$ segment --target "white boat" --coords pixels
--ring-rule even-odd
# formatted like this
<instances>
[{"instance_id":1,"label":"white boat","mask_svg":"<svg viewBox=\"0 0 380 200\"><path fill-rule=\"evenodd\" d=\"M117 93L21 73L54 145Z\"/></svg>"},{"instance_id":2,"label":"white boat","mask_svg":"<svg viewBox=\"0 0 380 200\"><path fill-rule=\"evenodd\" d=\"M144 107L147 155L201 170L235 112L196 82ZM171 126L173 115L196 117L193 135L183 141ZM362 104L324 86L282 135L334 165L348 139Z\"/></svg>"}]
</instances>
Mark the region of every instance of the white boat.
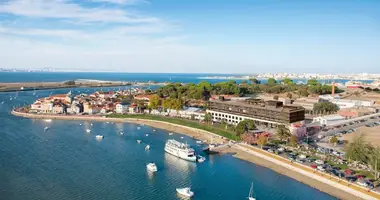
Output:
<instances>
[{"instance_id":1,"label":"white boat","mask_svg":"<svg viewBox=\"0 0 380 200\"><path fill-rule=\"evenodd\" d=\"M183 135L181 138L182 139L184 139Z\"/></svg>"},{"instance_id":2,"label":"white boat","mask_svg":"<svg viewBox=\"0 0 380 200\"><path fill-rule=\"evenodd\" d=\"M92 131L90 129L86 129L86 132L89 133Z\"/></svg>"},{"instance_id":3,"label":"white boat","mask_svg":"<svg viewBox=\"0 0 380 200\"><path fill-rule=\"evenodd\" d=\"M105 137L102 135L96 135L95 138L99 140L103 139Z\"/></svg>"},{"instance_id":4,"label":"white boat","mask_svg":"<svg viewBox=\"0 0 380 200\"><path fill-rule=\"evenodd\" d=\"M190 187L185 187L187 188L177 188L176 190L178 194L188 197L192 197L194 196L194 192L192 192Z\"/></svg>"},{"instance_id":5,"label":"white boat","mask_svg":"<svg viewBox=\"0 0 380 200\"><path fill-rule=\"evenodd\" d=\"M48 127L46 127L45 126L44 131L46 131L50 128Z\"/></svg>"},{"instance_id":6,"label":"white boat","mask_svg":"<svg viewBox=\"0 0 380 200\"><path fill-rule=\"evenodd\" d=\"M4 101L2 101L1 104L4 104Z\"/></svg>"},{"instance_id":7,"label":"white boat","mask_svg":"<svg viewBox=\"0 0 380 200\"><path fill-rule=\"evenodd\" d=\"M197 144L203 144L203 142L201 141L196 141Z\"/></svg>"},{"instance_id":8,"label":"white boat","mask_svg":"<svg viewBox=\"0 0 380 200\"><path fill-rule=\"evenodd\" d=\"M53 120L51 119L46 119L43 121L47 122L51 122Z\"/></svg>"},{"instance_id":9,"label":"white boat","mask_svg":"<svg viewBox=\"0 0 380 200\"><path fill-rule=\"evenodd\" d=\"M154 128L153 131L156 131Z\"/></svg>"},{"instance_id":10,"label":"white boat","mask_svg":"<svg viewBox=\"0 0 380 200\"><path fill-rule=\"evenodd\" d=\"M121 132L118 133L121 135L125 134L121 131Z\"/></svg>"},{"instance_id":11,"label":"white boat","mask_svg":"<svg viewBox=\"0 0 380 200\"><path fill-rule=\"evenodd\" d=\"M109 124L108 120L106 123Z\"/></svg>"},{"instance_id":12,"label":"white boat","mask_svg":"<svg viewBox=\"0 0 380 200\"><path fill-rule=\"evenodd\" d=\"M150 145L147 145L145 148L145 150L149 150L150 149Z\"/></svg>"},{"instance_id":13,"label":"white boat","mask_svg":"<svg viewBox=\"0 0 380 200\"><path fill-rule=\"evenodd\" d=\"M90 125L93 126L92 122Z\"/></svg>"},{"instance_id":14,"label":"white boat","mask_svg":"<svg viewBox=\"0 0 380 200\"><path fill-rule=\"evenodd\" d=\"M152 163L147 164L147 170L151 172L157 172L158 170L156 164L152 162Z\"/></svg>"},{"instance_id":15,"label":"white boat","mask_svg":"<svg viewBox=\"0 0 380 200\"><path fill-rule=\"evenodd\" d=\"M138 142L140 145L141 141L142 140L137 140L137 144Z\"/></svg>"},{"instance_id":16,"label":"white boat","mask_svg":"<svg viewBox=\"0 0 380 200\"><path fill-rule=\"evenodd\" d=\"M249 193L248 200L256 200L253 196L253 183L252 181Z\"/></svg>"},{"instance_id":17,"label":"white boat","mask_svg":"<svg viewBox=\"0 0 380 200\"><path fill-rule=\"evenodd\" d=\"M145 134L145 136L149 136L149 134Z\"/></svg>"},{"instance_id":18,"label":"white boat","mask_svg":"<svg viewBox=\"0 0 380 200\"><path fill-rule=\"evenodd\" d=\"M82 124L78 124L81 126L82 126Z\"/></svg>"},{"instance_id":19,"label":"white boat","mask_svg":"<svg viewBox=\"0 0 380 200\"><path fill-rule=\"evenodd\" d=\"M195 152L193 148L192 148L187 144L179 142L173 139L171 139L167 141L165 145L165 152L166 152L173 155L183 159L186 160L195 162L197 160Z\"/></svg>"},{"instance_id":20,"label":"white boat","mask_svg":"<svg viewBox=\"0 0 380 200\"><path fill-rule=\"evenodd\" d=\"M138 130L140 130L140 127L137 127Z\"/></svg>"},{"instance_id":21,"label":"white boat","mask_svg":"<svg viewBox=\"0 0 380 200\"><path fill-rule=\"evenodd\" d=\"M171 133L170 131L169 135L173 135L172 131Z\"/></svg>"},{"instance_id":22,"label":"white boat","mask_svg":"<svg viewBox=\"0 0 380 200\"><path fill-rule=\"evenodd\" d=\"M197 161L201 163L205 161L207 159L205 157L198 155L197 157Z\"/></svg>"}]
</instances>

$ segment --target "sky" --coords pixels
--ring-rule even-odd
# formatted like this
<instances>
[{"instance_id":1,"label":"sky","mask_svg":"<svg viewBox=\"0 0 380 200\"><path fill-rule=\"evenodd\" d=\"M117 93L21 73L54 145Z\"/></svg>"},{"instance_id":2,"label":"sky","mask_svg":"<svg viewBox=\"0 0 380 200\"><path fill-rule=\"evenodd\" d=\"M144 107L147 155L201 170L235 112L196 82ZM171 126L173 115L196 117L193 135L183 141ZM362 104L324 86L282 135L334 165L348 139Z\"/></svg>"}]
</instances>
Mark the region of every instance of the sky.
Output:
<instances>
[{"instance_id":1,"label":"sky","mask_svg":"<svg viewBox=\"0 0 380 200\"><path fill-rule=\"evenodd\" d=\"M319 73L380 73L380 0L203 0L0 0L0 68L47 68L90 71L201 73L262 73L266 72Z\"/></svg>"}]
</instances>

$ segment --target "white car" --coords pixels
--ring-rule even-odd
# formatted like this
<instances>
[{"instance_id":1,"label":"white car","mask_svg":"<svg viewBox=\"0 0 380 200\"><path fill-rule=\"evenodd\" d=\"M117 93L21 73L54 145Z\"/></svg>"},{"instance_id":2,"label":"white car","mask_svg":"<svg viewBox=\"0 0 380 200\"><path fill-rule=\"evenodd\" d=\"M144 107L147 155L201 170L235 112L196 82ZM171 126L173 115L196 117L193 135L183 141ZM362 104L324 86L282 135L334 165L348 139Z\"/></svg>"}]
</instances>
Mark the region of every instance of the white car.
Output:
<instances>
[{"instance_id":1,"label":"white car","mask_svg":"<svg viewBox=\"0 0 380 200\"><path fill-rule=\"evenodd\" d=\"M324 167L320 165L321 166L319 166L316 168L320 171L325 171L325 168Z\"/></svg>"},{"instance_id":2,"label":"white car","mask_svg":"<svg viewBox=\"0 0 380 200\"><path fill-rule=\"evenodd\" d=\"M368 186L367 182L363 181L357 181L357 184L364 187L368 187Z\"/></svg>"},{"instance_id":3,"label":"white car","mask_svg":"<svg viewBox=\"0 0 380 200\"><path fill-rule=\"evenodd\" d=\"M279 152L283 152L285 149L282 147L281 147L277 149Z\"/></svg>"},{"instance_id":4,"label":"white car","mask_svg":"<svg viewBox=\"0 0 380 200\"><path fill-rule=\"evenodd\" d=\"M320 160L316 160L315 162L316 164L323 165L324 163L324 161Z\"/></svg>"}]
</instances>

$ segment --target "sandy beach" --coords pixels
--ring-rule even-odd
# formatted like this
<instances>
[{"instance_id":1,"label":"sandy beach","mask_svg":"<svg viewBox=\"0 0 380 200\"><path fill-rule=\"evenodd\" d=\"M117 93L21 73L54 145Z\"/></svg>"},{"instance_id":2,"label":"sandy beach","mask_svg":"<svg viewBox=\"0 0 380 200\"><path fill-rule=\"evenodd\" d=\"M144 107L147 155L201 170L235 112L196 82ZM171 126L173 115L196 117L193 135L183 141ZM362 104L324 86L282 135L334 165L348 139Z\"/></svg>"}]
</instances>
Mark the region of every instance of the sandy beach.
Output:
<instances>
[{"instance_id":1,"label":"sandy beach","mask_svg":"<svg viewBox=\"0 0 380 200\"><path fill-rule=\"evenodd\" d=\"M234 157L266 167L315 188L327 193L340 199L352 200L353 199L379 199L380 195L376 193L370 192L370 193L365 189L358 186L346 183L347 184L342 184L330 177L319 172L315 172L310 168L296 164L282 158L283 160L276 158L276 156L253 147L249 147L246 145L237 144L229 148L223 149L221 153L233 153ZM82 120L112 122L122 123L126 122L131 123L143 124L157 128L168 130L170 132L174 132L188 135L198 140L209 141L212 136L215 143L220 143L226 140L213 133L189 127L158 121L142 119L111 118L88 116L44 115L37 115L25 113L20 113L12 111L12 114L23 117L32 118L70 120ZM283 166L286 165L292 165L291 169ZM273 162L275 157L277 163ZM309 177L304 175L308 175L312 175ZM254 154L258 155L260 156L255 156ZM284 163L284 165L278 163ZM327 181L330 184L326 184Z\"/></svg>"}]
</instances>

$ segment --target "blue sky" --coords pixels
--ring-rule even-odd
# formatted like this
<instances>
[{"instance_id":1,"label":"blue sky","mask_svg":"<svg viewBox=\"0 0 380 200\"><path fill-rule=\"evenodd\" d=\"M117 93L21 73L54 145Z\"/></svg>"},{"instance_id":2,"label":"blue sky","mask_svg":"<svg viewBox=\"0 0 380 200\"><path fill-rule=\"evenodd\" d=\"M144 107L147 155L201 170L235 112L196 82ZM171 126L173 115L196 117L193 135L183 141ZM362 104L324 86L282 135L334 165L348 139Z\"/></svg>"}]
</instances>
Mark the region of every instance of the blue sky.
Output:
<instances>
[{"instance_id":1,"label":"blue sky","mask_svg":"<svg viewBox=\"0 0 380 200\"><path fill-rule=\"evenodd\" d=\"M361 72L380 73L380 1L351 0L214 0L58 0L0 0L0 67L21 68L36 68L49 67L53 68L100 71L106 70L132 72L190 72L237 73L282 72L357 73Z\"/></svg>"}]
</instances>

